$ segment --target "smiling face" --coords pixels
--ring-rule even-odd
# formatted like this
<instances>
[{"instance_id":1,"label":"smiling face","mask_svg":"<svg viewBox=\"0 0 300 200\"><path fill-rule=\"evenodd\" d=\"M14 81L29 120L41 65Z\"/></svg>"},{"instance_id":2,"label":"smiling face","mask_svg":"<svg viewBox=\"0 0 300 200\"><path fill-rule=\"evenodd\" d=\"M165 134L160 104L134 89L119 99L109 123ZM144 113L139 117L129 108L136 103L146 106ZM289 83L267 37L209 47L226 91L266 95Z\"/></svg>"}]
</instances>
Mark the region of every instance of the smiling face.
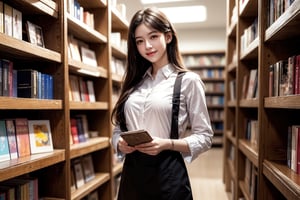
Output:
<instances>
[{"instance_id":1,"label":"smiling face","mask_svg":"<svg viewBox=\"0 0 300 200\"><path fill-rule=\"evenodd\" d=\"M158 69L159 68L169 63L167 53L167 44L171 41L172 37L171 33L162 33L156 30L149 27L142 23L142 24L137 27L135 31L135 39L137 48L141 56L143 57L152 63L154 68Z\"/></svg>"}]
</instances>

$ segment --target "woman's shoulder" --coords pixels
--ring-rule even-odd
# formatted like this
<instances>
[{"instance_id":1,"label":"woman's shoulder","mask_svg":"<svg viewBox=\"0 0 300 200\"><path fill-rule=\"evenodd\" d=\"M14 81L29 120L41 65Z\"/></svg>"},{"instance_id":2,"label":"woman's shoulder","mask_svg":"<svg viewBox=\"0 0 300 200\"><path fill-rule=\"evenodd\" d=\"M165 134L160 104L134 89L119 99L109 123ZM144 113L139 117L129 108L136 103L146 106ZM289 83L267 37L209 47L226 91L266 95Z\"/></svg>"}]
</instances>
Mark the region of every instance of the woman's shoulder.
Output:
<instances>
[{"instance_id":1,"label":"woman's shoulder","mask_svg":"<svg viewBox=\"0 0 300 200\"><path fill-rule=\"evenodd\" d=\"M201 81L201 79L199 75L199 74L196 73L192 71L186 71L184 77L183 78L184 80L197 81Z\"/></svg>"}]
</instances>

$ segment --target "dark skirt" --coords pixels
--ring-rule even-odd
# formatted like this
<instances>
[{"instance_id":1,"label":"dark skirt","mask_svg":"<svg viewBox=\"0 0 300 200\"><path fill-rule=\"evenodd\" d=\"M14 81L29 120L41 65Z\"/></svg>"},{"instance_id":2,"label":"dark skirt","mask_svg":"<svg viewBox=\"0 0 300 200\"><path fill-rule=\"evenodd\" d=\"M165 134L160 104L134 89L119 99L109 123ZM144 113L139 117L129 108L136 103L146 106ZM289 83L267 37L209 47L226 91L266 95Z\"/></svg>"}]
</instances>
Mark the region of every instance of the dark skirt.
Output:
<instances>
[{"instance_id":1,"label":"dark skirt","mask_svg":"<svg viewBox=\"0 0 300 200\"><path fill-rule=\"evenodd\" d=\"M122 173L118 197L118 200L191 200L193 199L187 170L181 154L175 151L164 151L156 156L147 155L137 151L126 155Z\"/></svg>"}]
</instances>

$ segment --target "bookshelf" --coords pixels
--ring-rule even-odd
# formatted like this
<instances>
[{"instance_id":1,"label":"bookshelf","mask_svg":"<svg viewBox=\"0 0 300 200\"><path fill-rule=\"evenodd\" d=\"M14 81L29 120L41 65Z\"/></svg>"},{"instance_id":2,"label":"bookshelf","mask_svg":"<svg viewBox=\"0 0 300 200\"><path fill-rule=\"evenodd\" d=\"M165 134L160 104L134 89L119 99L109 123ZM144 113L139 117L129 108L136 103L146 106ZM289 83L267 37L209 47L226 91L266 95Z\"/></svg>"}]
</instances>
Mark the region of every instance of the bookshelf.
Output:
<instances>
[{"instance_id":1,"label":"bookshelf","mask_svg":"<svg viewBox=\"0 0 300 200\"><path fill-rule=\"evenodd\" d=\"M296 64L288 68L286 64L292 57L300 54L299 48L299 38L300 32L293 27L299 26L300 0L290 1L227 0L227 30L226 34L227 42L225 74L226 72L225 89L225 121L224 144L224 174L223 178L226 190L233 199L300 199L299 172L294 171L289 165L291 155L289 145L291 141L289 137L289 127L299 124L299 119L294 118L299 112L299 104L300 96L294 92L288 92L290 84L292 88L298 87L294 75L289 80L285 70L296 73ZM257 73L256 78L250 79L253 70ZM280 72L274 70L279 65Z\"/></svg>"},{"instance_id":2,"label":"bookshelf","mask_svg":"<svg viewBox=\"0 0 300 200\"><path fill-rule=\"evenodd\" d=\"M71 0L42 0L36 1L18 0L0 2L8 5L22 13L23 29L23 38L19 39L0 31L0 46L1 58L13 62L13 68L17 70L31 68L43 73L50 74L53 78L53 98L49 99L33 98L25 98L10 96L0 96L1 119L26 118L32 120L41 119L50 120L53 145L54 151L45 153L34 154L24 157L0 162L0 184L8 180L20 177L31 176L38 179L38 189L39 198L48 197L63 199L82 199L95 193L100 200L114 199L115 176L121 172L121 164L116 167L113 163L113 154L110 141L112 131L110 116L113 103L111 96L113 85L121 85L121 75L117 76L111 72L111 59L113 55L125 61L126 55L125 50L113 45L110 37L112 32L117 30L122 32L122 38L126 38L128 23L111 4L111 1L106 0L78 1L85 17L74 14L74 5ZM74 188L72 178L73 163L86 156L91 156L93 162L94 176L90 181L86 181L81 187ZM43 33L44 47L38 46L28 42L24 24L27 20L40 27ZM71 118L83 120L83 116L87 120L80 125L87 125L88 127L85 137L85 141L74 143L71 133ZM81 91L85 91L84 94L78 93L80 99L75 99L73 88L71 84L71 77L76 77L84 85L88 86L87 82L92 83L93 92L82 86ZM74 51L70 53L70 37L77 42L80 58L74 57ZM85 55L82 47L88 50ZM88 60L82 60L84 55Z\"/></svg>"},{"instance_id":3,"label":"bookshelf","mask_svg":"<svg viewBox=\"0 0 300 200\"><path fill-rule=\"evenodd\" d=\"M210 52L183 52L182 54L184 62L187 68L191 70L200 75L201 78L205 85L206 91L205 90L206 97L206 101L211 121L212 127L214 132L213 143L214 146L222 146L223 142L223 131L224 109L224 85L225 79L224 75L225 61L225 55L224 51L214 51Z\"/></svg>"}]
</instances>

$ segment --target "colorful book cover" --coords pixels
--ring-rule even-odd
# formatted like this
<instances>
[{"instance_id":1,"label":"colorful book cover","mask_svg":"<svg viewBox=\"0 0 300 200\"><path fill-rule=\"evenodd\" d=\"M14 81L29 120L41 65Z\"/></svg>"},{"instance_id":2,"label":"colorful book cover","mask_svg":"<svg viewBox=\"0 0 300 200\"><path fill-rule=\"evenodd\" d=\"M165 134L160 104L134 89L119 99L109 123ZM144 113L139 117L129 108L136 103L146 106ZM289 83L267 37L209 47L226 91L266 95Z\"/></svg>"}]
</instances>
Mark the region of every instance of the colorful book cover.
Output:
<instances>
[{"instance_id":1,"label":"colorful book cover","mask_svg":"<svg viewBox=\"0 0 300 200\"><path fill-rule=\"evenodd\" d=\"M18 156L21 157L27 156L30 155L30 148L29 135L28 122L26 118L17 118L16 120L15 118L16 135L18 151Z\"/></svg>"},{"instance_id":2,"label":"colorful book cover","mask_svg":"<svg viewBox=\"0 0 300 200\"><path fill-rule=\"evenodd\" d=\"M8 138L6 133L6 129L5 122L4 120L0 120L0 162L3 161L10 160L9 146L8 142Z\"/></svg>"},{"instance_id":3,"label":"colorful book cover","mask_svg":"<svg viewBox=\"0 0 300 200\"><path fill-rule=\"evenodd\" d=\"M6 128L8 139L9 144L10 156L11 159L15 159L18 158L18 153L16 137L15 130L14 120L10 119L6 120Z\"/></svg>"}]
</instances>

